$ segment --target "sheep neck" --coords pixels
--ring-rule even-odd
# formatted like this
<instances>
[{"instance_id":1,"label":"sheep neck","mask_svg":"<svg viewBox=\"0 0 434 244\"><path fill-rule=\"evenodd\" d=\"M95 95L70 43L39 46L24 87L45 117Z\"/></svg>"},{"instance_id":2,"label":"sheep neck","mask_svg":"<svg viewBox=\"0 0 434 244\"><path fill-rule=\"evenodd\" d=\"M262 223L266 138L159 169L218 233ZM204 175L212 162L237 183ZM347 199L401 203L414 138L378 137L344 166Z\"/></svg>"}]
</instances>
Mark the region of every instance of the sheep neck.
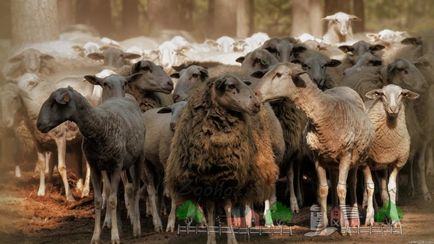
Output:
<instances>
[{"instance_id":1,"label":"sheep neck","mask_svg":"<svg viewBox=\"0 0 434 244\"><path fill-rule=\"evenodd\" d=\"M87 139L98 138L99 135L103 133L104 126L102 126L104 119L99 115L97 113L98 108L93 108L87 100L81 94L75 93L74 95L75 99L74 99L76 107L76 112L71 120L76 123L79 128L82 135Z\"/></svg>"},{"instance_id":2,"label":"sheep neck","mask_svg":"<svg viewBox=\"0 0 434 244\"><path fill-rule=\"evenodd\" d=\"M327 96L309 79L304 79L305 81L306 87L296 87L291 100L293 100L294 104L303 111L310 120L314 123L322 118L324 113L328 113L327 107L324 106L324 104L330 104L331 101L328 101Z\"/></svg>"}]
</instances>

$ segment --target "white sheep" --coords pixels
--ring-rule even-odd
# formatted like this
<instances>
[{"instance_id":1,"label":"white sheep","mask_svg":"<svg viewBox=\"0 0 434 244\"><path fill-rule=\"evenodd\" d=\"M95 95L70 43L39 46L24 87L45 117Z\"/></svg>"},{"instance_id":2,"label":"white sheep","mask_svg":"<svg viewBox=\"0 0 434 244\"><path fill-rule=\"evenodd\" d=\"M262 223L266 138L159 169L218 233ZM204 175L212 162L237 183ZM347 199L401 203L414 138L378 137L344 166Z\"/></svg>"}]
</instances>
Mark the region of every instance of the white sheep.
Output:
<instances>
[{"instance_id":1,"label":"white sheep","mask_svg":"<svg viewBox=\"0 0 434 244\"><path fill-rule=\"evenodd\" d=\"M332 44L336 43L340 43L348 41L352 39L353 35L351 23L353 21L360 21L361 19L356 16L347 14L343 12L337 12L337 13L325 17L322 19L328 21L328 29L326 33L323 37L323 40L328 43Z\"/></svg>"}]
</instances>

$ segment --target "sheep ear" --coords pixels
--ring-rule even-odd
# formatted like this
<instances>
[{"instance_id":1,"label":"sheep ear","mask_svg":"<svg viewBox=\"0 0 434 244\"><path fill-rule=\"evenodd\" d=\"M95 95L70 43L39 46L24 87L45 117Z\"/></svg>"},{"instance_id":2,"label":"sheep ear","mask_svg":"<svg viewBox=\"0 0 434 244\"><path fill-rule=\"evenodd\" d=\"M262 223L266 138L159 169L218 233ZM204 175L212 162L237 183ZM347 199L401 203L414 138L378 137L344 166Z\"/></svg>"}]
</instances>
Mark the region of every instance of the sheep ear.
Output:
<instances>
[{"instance_id":1,"label":"sheep ear","mask_svg":"<svg viewBox=\"0 0 434 244\"><path fill-rule=\"evenodd\" d=\"M226 78L221 78L215 81L215 87L217 91L223 92L225 91L226 83Z\"/></svg>"},{"instance_id":2,"label":"sheep ear","mask_svg":"<svg viewBox=\"0 0 434 244\"><path fill-rule=\"evenodd\" d=\"M91 53L87 55L87 57L92 59L95 60L102 60L104 59L104 55L100 53L98 53L94 52L96 53Z\"/></svg>"},{"instance_id":3,"label":"sheep ear","mask_svg":"<svg viewBox=\"0 0 434 244\"><path fill-rule=\"evenodd\" d=\"M293 70L293 74L291 76L292 80L296 87L306 87L306 83L305 83L304 79L303 79L300 77L301 75L307 73L304 71L300 71L296 69L297 70Z\"/></svg>"},{"instance_id":4,"label":"sheep ear","mask_svg":"<svg viewBox=\"0 0 434 244\"><path fill-rule=\"evenodd\" d=\"M133 53L123 53L122 56L123 58L128 59L134 59L141 58L141 55Z\"/></svg>"},{"instance_id":5,"label":"sheep ear","mask_svg":"<svg viewBox=\"0 0 434 244\"><path fill-rule=\"evenodd\" d=\"M431 66L431 64L428 59L426 59L425 57L421 57L419 58L412 63L416 66L418 66L421 67L419 66L426 67Z\"/></svg>"},{"instance_id":6,"label":"sheep ear","mask_svg":"<svg viewBox=\"0 0 434 244\"><path fill-rule=\"evenodd\" d=\"M131 68L132 72L130 73L135 73L139 72L142 66L143 61L140 61L136 62L136 63L132 65L132 70Z\"/></svg>"},{"instance_id":7,"label":"sheep ear","mask_svg":"<svg viewBox=\"0 0 434 244\"><path fill-rule=\"evenodd\" d=\"M385 48L385 46L380 44L375 44L377 45L373 45L369 47L369 50L372 51L377 51L381 50Z\"/></svg>"},{"instance_id":8,"label":"sheep ear","mask_svg":"<svg viewBox=\"0 0 434 244\"><path fill-rule=\"evenodd\" d=\"M253 83L252 82L248 80L244 80L246 81L242 81L248 86L249 86Z\"/></svg>"},{"instance_id":9,"label":"sheep ear","mask_svg":"<svg viewBox=\"0 0 434 244\"><path fill-rule=\"evenodd\" d=\"M328 21L336 19L335 18L335 16L333 15L329 15L331 16L327 16L323 18L321 19L327 21Z\"/></svg>"},{"instance_id":10,"label":"sheep ear","mask_svg":"<svg viewBox=\"0 0 434 244\"><path fill-rule=\"evenodd\" d=\"M341 61L335 59L331 59L326 65L328 67L335 67L341 64Z\"/></svg>"},{"instance_id":11,"label":"sheep ear","mask_svg":"<svg viewBox=\"0 0 434 244\"><path fill-rule=\"evenodd\" d=\"M377 40L378 38L378 34L376 33L368 33L365 35L369 38L371 38L371 40Z\"/></svg>"},{"instance_id":12,"label":"sheep ear","mask_svg":"<svg viewBox=\"0 0 434 244\"><path fill-rule=\"evenodd\" d=\"M292 50L291 53L294 54L298 54L307 50L308 49L304 46L300 45L295 45Z\"/></svg>"},{"instance_id":13,"label":"sheep ear","mask_svg":"<svg viewBox=\"0 0 434 244\"><path fill-rule=\"evenodd\" d=\"M408 99L413 100L418 98L419 96L419 94L409 90L405 89L403 89L401 94Z\"/></svg>"},{"instance_id":14,"label":"sheep ear","mask_svg":"<svg viewBox=\"0 0 434 244\"><path fill-rule=\"evenodd\" d=\"M142 76L142 73L138 72L139 73L135 73L129 76L125 77L127 81L127 83L130 83L136 81L138 79Z\"/></svg>"},{"instance_id":15,"label":"sheep ear","mask_svg":"<svg viewBox=\"0 0 434 244\"><path fill-rule=\"evenodd\" d=\"M249 75L256 78L261 78L265 75L266 71L261 70L257 70L259 71L256 71Z\"/></svg>"},{"instance_id":16,"label":"sheep ear","mask_svg":"<svg viewBox=\"0 0 434 244\"><path fill-rule=\"evenodd\" d=\"M209 77L208 70L204 68L201 68L200 71L200 75L202 80L205 80Z\"/></svg>"},{"instance_id":17,"label":"sheep ear","mask_svg":"<svg viewBox=\"0 0 434 244\"><path fill-rule=\"evenodd\" d=\"M160 109L156 112L159 113L171 113L172 111L173 110L169 107L164 107Z\"/></svg>"},{"instance_id":18,"label":"sheep ear","mask_svg":"<svg viewBox=\"0 0 434 244\"><path fill-rule=\"evenodd\" d=\"M420 37L409 37L404 39L400 42L403 44L408 45L413 45L417 46L418 45L422 45L423 43Z\"/></svg>"},{"instance_id":19,"label":"sheep ear","mask_svg":"<svg viewBox=\"0 0 434 244\"><path fill-rule=\"evenodd\" d=\"M341 45L343 46L339 46L339 49L345 53L352 52L354 51L354 48L352 46L346 45Z\"/></svg>"},{"instance_id":20,"label":"sheep ear","mask_svg":"<svg viewBox=\"0 0 434 244\"><path fill-rule=\"evenodd\" d=\"M81 53L79 52L83 52L86 50L80 46L76 45L75 45L71 47L73 48L72 49L75 51Z\"/></svg>"},{"instance_id":21,"label":"sheep ear","mask_svg":"<svg viewBox=\"0 0 434 244\"><path fill-rule=\"evenodd\" d=\"M374 66L378 66L382 65L382 61L377 59L373 60L371 60L368 62Z\"/></svg>"},{"instance_id":22,"label":"sheep ear","mask_svg":"<svg viewBox=\"0 0 434 244\"><path fill-rule=\"evenodd\" d=\"M349 15L350 19L350 20L355 21L361 21L362 19L354 15Z\"/></svg>"},{"instance_id":23,"label":"sheep ear","mask_svg":"<svg viewBox=\"0 0 434 244\"><path fill-rule=\"evenodd\" d=\"M98 85L102 86L103 85L102 81L104 80L96 76L92 75L87 75L83 77L90 83L94 85Z\"/></svg>"},{"instance_id":24,"label":"sheep ear","mask_svg":"<svg viewBox=\"0 0 434 244\"><path fill-rule=\"evenodd\" d=\"M42 58L40 59L47 60L54 59L54 57L50 55L46 54L42 54L40 57Z\"/></svg>"},{"instance_id":25,"label":"sheep ear","mask_svg":"<svg viewBox=\"0 0 434 244\"><path fill-rule=\"evenodd\" d=\"M370 91L365 94L365 97L369 99L375 100L382 96L383 92L381 89L378 89Z\"/></svg>"},{"instance_id":26,"label":"sheep ear","mask_svg":"<svg viewBox=\"0 0 434 244\"><path fill-rule=\"evenodd\" d=\"M244 56L240 56L242 57L238 57L236 60L236 62L243 64L242 63L244 62L245 58Z\"/></svg>"},{"instance_id":27,"label":"sheep ear","mask_svg":"<svg viewBox=\"0 0 434 244\"><path fill-rule=\"evenodd\" d=\"M71 99L70 95L68 91L65 91L59 94L56 94L55 99L55 101L59 104L65 105L69 103Z\"/></svg>"},{"instance_id":28,"label":"sheep ear","mask_svg":"<svg viewBox=\"0 0 434 244\"><path fill-rule=\"evenodd\" d=\"M176 72L170 75L171 78L179 79L180 77L180 76L179 72Z\"/></svg>"},{"instance_id":29,"label":"sheep ear","mask_svg":"<svg viewBox=\"0 0 434 244\"><path fill-rule=\"evenodd\" d=\"M9 59L8 62L12 62L10 63L16 62L20 62L23 58L24 57L20 54L18 55L17 55Z\"/></svg>"}]
</instances>

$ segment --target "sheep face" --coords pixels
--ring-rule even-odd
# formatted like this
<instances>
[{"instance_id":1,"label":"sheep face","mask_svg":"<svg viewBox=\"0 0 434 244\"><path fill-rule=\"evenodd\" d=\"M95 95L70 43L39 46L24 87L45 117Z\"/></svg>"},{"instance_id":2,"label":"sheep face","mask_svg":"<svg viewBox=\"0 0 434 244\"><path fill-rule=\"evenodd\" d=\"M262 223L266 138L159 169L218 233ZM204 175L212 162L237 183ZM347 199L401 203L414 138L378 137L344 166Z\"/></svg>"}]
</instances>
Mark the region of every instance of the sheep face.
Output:
<instances>
[{"instance_id":1,"label":"sheep face","mask_svg":"<svg viewBox=\"0 0 434 244\"><path fill-rule=\"evenodd\" d=\"M329 28L330 26L333 28L335 32L341 34L339 35L345 36L349 34L353 34L351 32L351 21L361 21L359 20L361 19L356 16L347 14L342 12L338 12L333 15L327 16L323 19L328 21L329 23Z\"/></svg>"},{"instance_id":2,"label":"sheep face","mask_svg":"<svg viewBox=\"0 0 434 244\"><path fill-rule=\"evenodd\" d=\"M392 63L387 66L387 72L386 76L389 83L398 85L406 89L411 89L419 93L425 93L428 84L422 73L420 71L414 64L409 61L405 59L397 59Z\"/></svg>"},{"instance_id":3,"label":"sheep face","mask_svg":"<svg viewBox=\"0 0 434 244\"><path fill-rule=\"evenodd\" d=\"M90 75L85 76L84 78L89 82L94 85L97 85L102 87L103 88L102 97L102 101L105 101L110 98L115 97L125 97L125 94L126 86L128 82L132 82L140 77L142 75L139 73L137 73L130 76L126 77L114 74L108 76L104 78L100 78L96 76Z\"/></svg>"},{"instance_id":4,"label":"sheep face","mask_svg":"<svg viewBox=\"0 0 434 244\"><path fill-rule=\"evenodd\" d=\"M227 36L223 36L219 38L216 41L220 50L221 51L225 53L232 52L230 51L234 50L234 46L235 40L232 38Z\"/></svg>"},{"instance_id":5,"label":"sheep face","mask_svg":"<svg viewBox=\"0 0 434 244\"><path fill-rule=\"evenodd\" d=\"M379 57L377 53L377 51L379 51L385 48L385 46L378 44L371 44L364 41L359 41L354 44L350 46L349 45L345 45L339 46L339 49L346 53L346 57L350 62L351 64L355 64L358 60L363 54L368 52L374 55Z\"/></svg>"},{"instance_id":6,"label":"sheep face","mask_svg":"<svg viewBox=\"0 0 434 244\"><path fill-rule=\"evenodd\" d=\"M54 59L54 57L50 55L42 53L39 51L35 49L31 48L25 50L16 56L13 57L8 60L11 63L18 63L20 64L23 71L23 73L38 73L46 60Z\"/></svg>"},{"instance_id":7,"label":"sheep face","mask_svg":"<svg viewBox=\"0 0 434 244\"><path fill-rule=\"evenodd\" d=\"M23 104L20 96L20 92L18 88L15 84L9 83L0 88L0 107L1 111L0 124L1 127L10 129L14 125L17 123L16 119L18 111L22 108Z\"/></svg>"},{"instance_id":8,"label":"sheep face","mask_svg":"<svg viewBox=\"0 0 434 244\"><path fill-rule=\"evenodd\" d=\"M175 131L177 122L182 113L183 110L187 103L186 101L179 101L181 102L177 102L169 106L165 107L164 107L158 110L157 113L171 113L170 125L170 129L173 131Z\"/></svg>"},{"instance_id":9,"label":"sheep face","mask_svg":"<svg viewBox=\"0 0 434 244\"><path fill-rule=\"evenodd\" d=\"M260 48L253 51L247 54L246 56L237 58L237 62L241 63L241 68L248 73L252 73L259 70L265 70L269 68L271 66L278 63L279 62L276 57L271 54L270 52L265 49Z\"/></svg>"},{"instance_id":10,"label":"sheep face","mask_svg":"<svg viewBox=\"0 0 434 244\"><path fill-rule=\"evenodd\" d=\"M255 114L259 112L261 106L258 97L254 93L249 86L251 84L250 81L242 81L236 77L231 75L226 75L221 77L214 81L212 88L212 100L216 105L225 109L229 111L233 111L242 113Z\"/></svg>"},{"instance_id":11,"label":"sheep face","mask_svg":"<svg viewBox=\"0 0 434 244\"><path fill-rule=\"evenodd\" d=\"M299 76L306 72L302 70L299 65L290 63L280 64L274 66L269 72L260 74L256 72L252 75L258 78L262 76L260 81L256 83L254 91L260 96L262 102L280 99L286 97L291 97L295 91L297 87L305 86L304 82Z\"/></svg>"},{"instance_id":12,"label":"sheep face","mask_svg":"<svg viewBox=\"0 0 434 244\"><path fill-rule=\"evenodd\" d=\"M344 71L344 76L348 76L353 74L362 70L363 67L382 66L382 61L380 57L375 56L369 52L367 52L361 56L355 65L349 68Z\"/></svg>"},{"instance_id":13,"label":"sheep face","mask_svg":"<svg viewBox=\"0 0 434 244\"><path fill-rule=\"evenodd\" d=\"M183 54L183 53L187 48L183 47L179 47L173 43L169 41L165 41L167 42L162 43L158 48L160 64L165 68L169 68L178 63L178 56L184 55Z\"/></svg>"},{"instance_id":14,"label":"sheep face","mask_svg":"<svg viewBox=\"0 0 434 244\"><path fill-rule=\"evenodd\" d=\"M281 62L287 62L289 61L291 52L294 45L295 44L291 43L289 39L285 39L274 38L267 40L261 47L265 49L278 59Z\"/></svg>"},{"instance_id":15,"label":"sheep face","mask_svg":"<svg viewBox=\"0 0 434 244\"><path fill-rule=\"evenodd\" d=\"M190 94L192 90L196 85L205 81L208 77L208 70L200 66L192 65L187 68L175 73L170 76L173 78L178 78L172 97L174 102L182 101L187 99Z\"/></svg>"},{"instance_id":16,"label":"sheep face","mask_svg":"<svg viewBox=\"0 0 434 244\"><path fill-rule=\"evenodd\" d=\"M46 133L60 124L68 120L72 120L74 112L76 108L75 104L72 98L72 87L66 88L60 88L53 92L47 100L43 103L37 119L37 127L40 132Z\"/></svg>"},{"instance_id":17,"label":"sheep face","mask_svg":"<svg viewBox=\"0 0 434 244\"><path fill-rule=\"evenodd\" d=\"M402 89L402 88L396 85L392 84L385 86L381 89L372 90L365 95L367 98L375 100L380 99L383 104L385 111L387 115L388 119L392 120L398 117L398 115L401 110L403 104L402 102L403 98L409 99L413 100L418 98L419 94L406 89Z\"/></svg>"},{"instance_id":18,"label":"sheep face","mask_svg":"<svg viewBox=\"0 0 434 244\"><path fill-rule=\"evenodd\" d=\"M171 79L163 69L161 66L158 66L154 63L150 61L146 61L142 60L133 65L132 70L132 74L139 73L141 74L141 76L129 81L129 84L143 91L160 92L167 94L171 93L173 89L173 83Z\"/></svg>"},{"instance_id":19,"label":"sheep face","mask_svg":"<svg viewBox=\"0 0 434 244\"><path fill-rule=\"evenodd\" d=\"M86 56L88 57L95 60L103 60L105 66L119 68L129 63L129 60L136 59L141 57L139 54L123 52L121 49L113 47L106 47L101 49L104 51L101 53L91 53Z\"/></svg>"}]
</instances>

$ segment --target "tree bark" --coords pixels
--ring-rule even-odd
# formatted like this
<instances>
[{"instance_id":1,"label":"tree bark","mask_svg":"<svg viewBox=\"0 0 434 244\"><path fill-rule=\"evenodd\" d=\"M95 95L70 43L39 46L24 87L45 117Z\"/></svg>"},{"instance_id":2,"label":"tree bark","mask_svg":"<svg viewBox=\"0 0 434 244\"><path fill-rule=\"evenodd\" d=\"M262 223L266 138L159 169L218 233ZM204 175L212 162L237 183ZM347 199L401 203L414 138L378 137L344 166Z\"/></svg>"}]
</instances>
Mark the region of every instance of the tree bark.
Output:
<instances>
[{"instance_id":1,"label":"tree bark","mask_svg":"<svg viewBox=\"0 0 434 244\"><path fill-rule=\"evenodd\" d=\"M236 35L236 25L233 23L236 23L236 15L237 1L231 0L214 0L209 2L214 6L211 6L213 19L212 20L212 37L218 37L223 35L234 36Z\"/></svg>"},{"instance_id":2,"label":"tree bark","mask_svg":"<svg viewBox=\"0 0 434 244\"><path fill-rule=\"evenodd\" d=\"M353 22L354 32L364 32L365 30L365 23L364 4L364 0L353 0L353 5L354 15L355 15L363 20L361 21L355 21Z\"/></svg>"},{"instance_id":3,"label":"tree bark","mask_svg":"<svg viewBox=\"0 0 434 244\"><path fill-rule=\"evenodd\" d=\"M249 14L250 10L250 6L249 5L251 1L247 0L237 0L237 4L236 17L237 18L236 25L236 36L240 38L244 38L248 36L249 36L250 32L250 19L251 21Z\"/></svg>"},{"instance_id":4,"label":"tree bark","mask_svg":"<svg viewBox=\"0 0 434 244\"><path fill-rule=\"evenodd\" d=\"M303 33L309 33L311 32L310 27L309 8L309 1L305 0L293 0L292 3L292 30L291 32L292 36L297 36Z\"/></svg>"},{"instance_id":5,"label":"tree bark","mask_svg":"<svg viewBox=\"0 0 434 244\"><path fill-rule=\"evenodd\" d=\"M351 1L349 0L325 0L324 12L325 16L331 15L337 12L344 12L350 14L351 12L351 5L350 7Z\"/></svg>"},{"instance_id":6,"label":"tree bark","mask_svg":"<svg viewBox=\"0 0 434 244\"><path fill-rule=\"evenodd\" d=\"M77 14L77 18L80 23L86 24L96 28L99 33L104 36L112 36L114 31L114 27L112 19L111 5L111 1L105 0L79 0L78 5Z\"/></svg>"},{"instance_id":7,"label":"tree bark","mask_svg":"<svg viewBox=\"0 0 434 244\"><path fill-rule=\"evenodd\" d=\"M138 24L139 24L139 10L138 1L136 0L123 0L122 3L122 27L121 34L123 38L132 37L130 36L138 35L140 32Z\"/></svg>"},{"instance_id":8,"label":"tree bark","mask_svg":"<svg viewBox=\"0 0 434 244\"><path fill-rule=\"evenodd\" d=\"M310 19L310 32L313 36L317 37L321 37L323 34L323 24L322 26L323 10L321 4L321 0L310 0L309 21Z\"/></svg>"},{"instance_id":9,"label":"tree bark","mask_svg":"<svg viewBox=\"0 0 434 244\"><path fill-rule=\"evenodd\" d=\"M163 29L169 29L186 30L191 31L192 27L192 17L193 9L194 5L192 0L179 0L175 1L167 0L148 0L148 17L151 24L152 22L151 33Z\"/></svg>"},{"instance_id":10,"label":"tree bark","mask_svg":"<svg viewBox=\"0 0 434 244\"><path fill-rule=\"evenodd\" d=\"M24 0L11 0L12 26L12 39L14 44L17 45L28 43L45 41L58 39L59 35L59 27L57 1L55 0L34 0L30 1Z\"/></svg>"},{"instance_id":11,"label":"tree bark","mask_svg":"<svg viewBox=\"0 0 434 244\"><path fill-rule=\"evenodd\" d=\"M58 10L59 28L62 32L65 28L76 23L76 1L74 0L57 0Z\"/></svg>"}]
</instances>

